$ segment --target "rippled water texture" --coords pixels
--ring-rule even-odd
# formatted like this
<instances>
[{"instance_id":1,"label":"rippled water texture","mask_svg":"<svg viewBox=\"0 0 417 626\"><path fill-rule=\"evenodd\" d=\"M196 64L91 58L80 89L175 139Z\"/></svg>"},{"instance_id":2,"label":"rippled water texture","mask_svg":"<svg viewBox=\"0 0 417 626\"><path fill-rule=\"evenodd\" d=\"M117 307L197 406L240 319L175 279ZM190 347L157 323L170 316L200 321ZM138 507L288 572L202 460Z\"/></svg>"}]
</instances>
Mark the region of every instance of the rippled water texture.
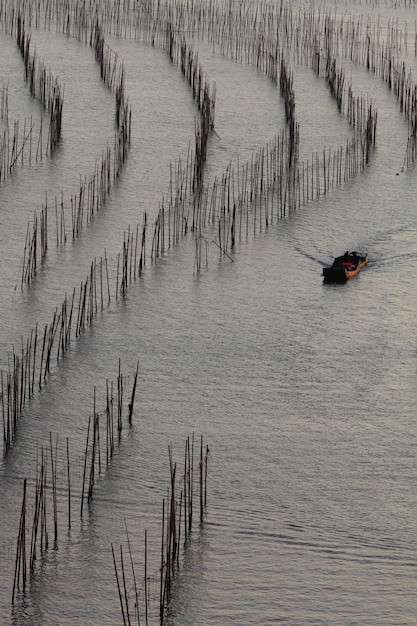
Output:
<instances>
[{"instance_id":1,"label":"rippled water texture","mask_svg":"<svg viewBox=\"0 0 417 626\"><path fill-rule=\"evenodd\" d=\"M172 175L179 160L184 168L194 147L197 108L185 77L160 46L138 41L133 28L105 33L105 41L125 70L125 94L131 108L131 144L127 158L103 205L74 240L57 246L56 227L62 197L70 208L82 180L91 175L115 137L114 95L103 82L88 38L79 40L43 23L27 25L32 48L65 88L62 135L55 153L21 164L0 185L0 360L4 379L37 323L40 343L44 327L89 274L92 262L105 259L114 278L127 232L141 232L145 211L148 217L145 271L130 282L127 292L106 302L60 360L54 359L46 382L24 406L11 447L2 451L0 469L0 624L17 626L106 625L123 624L112 554L123 546L130 605L133 616L132 558L140 590L141 624L145 624L144 604L145 530L149 581L149 624L159 624L159 576L163 503L170 489L169 449L182 477L186 439L194 437L197 458L201 436L210 449L204 522L200 524L197 504L191 534L181 551L165 622L173 626L285 625L415 625L417 610L416 554L417 504L415 463L417 398L417 258L416 167L405 162L409 127L393 90L379 75L341 56L346 85L378 111L376 146L362 172L273 223L243 227L230 254L220 256L218 224L204 226L201 271L197 272L195 233L190 230L156 260L151 259L153 229L159 209L168 202ZM208 141L204 180L207 186L251 159L285 128L285 110L279 87L252 65L232 60L228 46L218 47L185 33L216 96L214 131ZM353 130L330 94L326 81L288 52L300 139L299 160L307 162L348 143ZM337 20L371 20L382 41L397 27L396 58L404 60L406 77L416 84L415 2L283 3L297 15L329 10ZM58 538L54 541L51 483L47 495L48 547L39 551L25 590L12 597L24 478L27 482L27 541L29 547L42 449L51 475L51 442L57 458ZM126 385L122 430L110 462L105 459L105 425L101 425L101 473L97 470L93 499L81 509L81 490L88 422L95 409L104 416L109 382L118 380L119 361ZM0 36L0 85L8 85L9 125L38 122L45 113L29 93L16 40L4 29ZM46 202L49 208L49 249L30 286L21 284L26 232ZM321 268L347 249L368 252L370 261L361 274L345 285L324 285ZM137 364L139 368L132 424L127 421L127 409ZM71 461L71 525L68 521L67 442Z\"/></svg>"}]
</instances>

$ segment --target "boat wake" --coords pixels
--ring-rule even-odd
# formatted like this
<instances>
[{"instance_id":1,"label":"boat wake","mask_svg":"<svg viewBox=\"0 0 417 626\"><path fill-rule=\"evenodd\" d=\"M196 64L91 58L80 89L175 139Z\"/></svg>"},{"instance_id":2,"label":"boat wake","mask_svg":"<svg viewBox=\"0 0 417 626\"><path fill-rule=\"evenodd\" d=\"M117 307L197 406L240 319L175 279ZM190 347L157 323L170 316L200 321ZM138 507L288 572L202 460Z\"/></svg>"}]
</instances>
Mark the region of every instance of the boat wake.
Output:
<instances>
[{"instance_id":1,"label":"boat wake","mask_svg":"<svg viewBox=\"0 0 417 626\"><path fill-rule=\"evenodd\" d=\"M314 262L315 263L322 265L331 264L332 260L331 256L326 260L321 259L306 251L299 246L295 245L294 248L297 252L306 258Z\"/></svg>"}]
</instances>

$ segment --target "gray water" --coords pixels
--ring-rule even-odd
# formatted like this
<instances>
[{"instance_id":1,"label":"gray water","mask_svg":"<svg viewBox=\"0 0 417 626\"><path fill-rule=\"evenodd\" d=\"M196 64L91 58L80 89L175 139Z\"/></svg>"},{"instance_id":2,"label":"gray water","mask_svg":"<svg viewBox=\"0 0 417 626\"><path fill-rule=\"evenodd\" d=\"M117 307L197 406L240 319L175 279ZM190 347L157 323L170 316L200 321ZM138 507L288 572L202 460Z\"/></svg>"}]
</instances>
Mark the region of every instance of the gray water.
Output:
<instances>
[{"instance_id":1,"label":"gray water","mask_svg":"<svg viewBox=\"0 0 417 626\"><path fill-rule=\"evenodd\" d=\"M143 577L145 529L148 535L148 572L158 572L162 506L169 484L168 446L182 468L185 439L195 433L197 448L201 434L210 448L207 508L202 526L196 519L191 537L183 551L166 622L174 626L288 624L396 625L417 624L416 565L417 500L415 474L417 383L417 260L416 167L403 168L408 128L394 95L380 79L346 62L346 73L357 94L369 94L378 110L377 147L365 172L260 233L237 242L231 261L210 248L209 265L196 275L192 234L152 265L148 260L144 275L129 287L126 298L111 302L54 368L45 388L25 408L11 449L2 453L0 468L0 624L45 626L123 624L110 546L126 545L127 527L138 577ZM7 369L8 356L37 323L49 322L56 306L86 277L92 260L106 252L113 265L128 226L141 224L144 210L154 217L168 188L170 163L185 159L194 135L195 108L187 84L163 51L126 38L105 37L124 62L127 94L132 108L132 146L121 176L104 207L76 241L56 250L53 244L32 288L21 290L20 280L26 225L48 196L76 193L80 178L91 172L114 133L112 94L103 85L90 47L53 31L33 30L32 44L65 86L63 138L55 156L16 170L0 187L1 247L0 360ZM74 484L80 481L88 420L93 411L94 387L103 406L107 380L117 379L119 358L130 383L139 361L139 381L132 426L125 425L113 459L98 478L92 502L79 517L79 499L73 503L72 524L68 531L66 498L59 498L59 536L39 558L25 594L11 606L15 554L24 478L28 478L28 498L33 503L38 451L49 446L50 432L59 450L60 468L64 468L66 439L70 442ZM204 42L196 42L202 67L216 87L215 135L210 140L206 172L207 180L224 171L232 159L247 160L279 132L285 121L279 89L254 69L223 58ZM300 158L345 143L350 131L323 82L308 69L293 64L296 112L300 127ZM10 36L0 35L1 78L9 83L9 111L21 119L40 114L23 80L20 54ZM321 267L348 248L368 252L370 261L360 275L345 285L323 285ZM414 24L415 8L407 10L384 3L342 3L338 10L371 13L375 20ZM152 592L151 623L158 623L158 584ZM411 72L416 66L411 49L406 56Z\"/></svg>"}]
</instances>

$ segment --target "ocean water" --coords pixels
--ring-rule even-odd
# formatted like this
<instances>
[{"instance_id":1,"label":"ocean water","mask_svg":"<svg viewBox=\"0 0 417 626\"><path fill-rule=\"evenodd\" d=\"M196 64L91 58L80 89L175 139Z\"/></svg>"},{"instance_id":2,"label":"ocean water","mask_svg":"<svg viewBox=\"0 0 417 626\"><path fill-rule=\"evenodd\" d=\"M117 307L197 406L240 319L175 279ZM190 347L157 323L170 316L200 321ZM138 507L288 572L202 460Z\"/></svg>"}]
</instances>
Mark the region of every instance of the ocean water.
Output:
<instances>
[{"instance_id":1,"label":"ocean water","mask_svg":"<svg viewBox=\"0 0 417 626\"><path fill-rule=\"evenodd\" d=\"M346 79L356 94L371 98L378 113L376 147L365 170L284 218L239 238L229 257L218 255L215 225L203 231L208 256L197 273L193 232L152 262L149 226L146 267L121 297L110 299L57 363L55 359L45 385L25 404L11 447L2 451L0 471L0 624L22 626L123 624L112 554L122 546L130 570L127 536L140 590L141 624L146 624L143 600L146 537L150 624L159 624L159 575L163 502L169 491L169 451L182 474L186 439L194 436L197 455L201 436L210 449L204 521L195 510L192 533L182 547L164 622L172 626L286 625L411 625L416 623L417 499L415 476L417 382L417 216L415 208L416 165L404 166L409 127L395 95L380 77L341 57ZM1 184L0 362L5 373L37 322L41 330L65 298L87 278L92 261L106 257L113 276L126 231L141 228L145 210L152 226L162 202L168 197L171 164L185 161L194 137L197 109L185 78L163 50L125 35L105 34L106 42L125 69L125 90L132 112L132 140L128 157L105 203L76 239L58 247L50 236L47 255L30 286L21 284L26 232L35 212L48 202L50 229L54 234L55 198L74 196L114 140L114 96L103 83L90 45L53 29L32 26L31 46L65 89L62 137L55 153L19 166ZM204 175L208 185L232 164L247 162L285 126L285 111L279 88L252 66L229 59L205 39L191 40L210 85L216 85L215 133L210 136ZM352 131L330 95L326 82L308 67L290 61L300 135L300 159L345 145ZM51 486L47 502L48 547L38 553L34 570L11 604L24 478L28 481L28 546L34 512L35 491L42 449L51 465L50 442L57 457L58 535L54 542ZM111 461L105 462L105 433L102 429L102 465L92 500L81 509L81 489L88 422L95 409L104 415L108 381L116 381L120 365L129 395L138 363L139 371L132 424L126 418L128 398L124 400L123 427ZM321 3L315 10L332 10L342 19L372 19L385 38L392 24L409 36L398 52L412 78L415 73L414 38L415 4L381 2ZM8 86L9 120L41 120L41 106L30 97L16 40L2 31L0 77ZM345 285L324 285L321 268L346 249L368 252L370 261L360 275ZM71 521L68 525L67 442L71 461ZM294 10L307 15L314 3L291 4ZM133 615L134 597L129 570L128 594Z\"/></svg>"}]
</instances>

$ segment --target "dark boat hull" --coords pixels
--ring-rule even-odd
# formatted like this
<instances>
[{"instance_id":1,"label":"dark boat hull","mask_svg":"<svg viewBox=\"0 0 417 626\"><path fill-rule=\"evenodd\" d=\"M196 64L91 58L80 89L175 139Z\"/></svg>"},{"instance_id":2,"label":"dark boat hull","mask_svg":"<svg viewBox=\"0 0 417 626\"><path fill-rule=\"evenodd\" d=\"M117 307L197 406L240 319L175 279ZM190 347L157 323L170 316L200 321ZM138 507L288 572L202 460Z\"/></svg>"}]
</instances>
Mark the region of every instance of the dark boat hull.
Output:
<instances>
[{"instance_id":1,"label":"dark boat hull","mask_svg":"<svg viewBox=\"0 0 417 626\"><path fill-rule=\"evenodd\" d=\"M359 255L355 252L351 253L346 252L345 254L335 259L332 266L323 268L323 274L325 282L333 282L342 283L357 275L360 271L368 262L368 255Z\"/></svg>"},{"instance_id":2,"label":"dark boat hull","mask_svg":"<svg viewBox=\"0 0 417 626\"><path fill-rule=\"evenodd\" d=\"M336 268L330 267L328 268L323 268L323 275L325 280L329 282L346 282L350 277L348 277L346 271L342 268Z\"/></svg>"}]
</instances>

